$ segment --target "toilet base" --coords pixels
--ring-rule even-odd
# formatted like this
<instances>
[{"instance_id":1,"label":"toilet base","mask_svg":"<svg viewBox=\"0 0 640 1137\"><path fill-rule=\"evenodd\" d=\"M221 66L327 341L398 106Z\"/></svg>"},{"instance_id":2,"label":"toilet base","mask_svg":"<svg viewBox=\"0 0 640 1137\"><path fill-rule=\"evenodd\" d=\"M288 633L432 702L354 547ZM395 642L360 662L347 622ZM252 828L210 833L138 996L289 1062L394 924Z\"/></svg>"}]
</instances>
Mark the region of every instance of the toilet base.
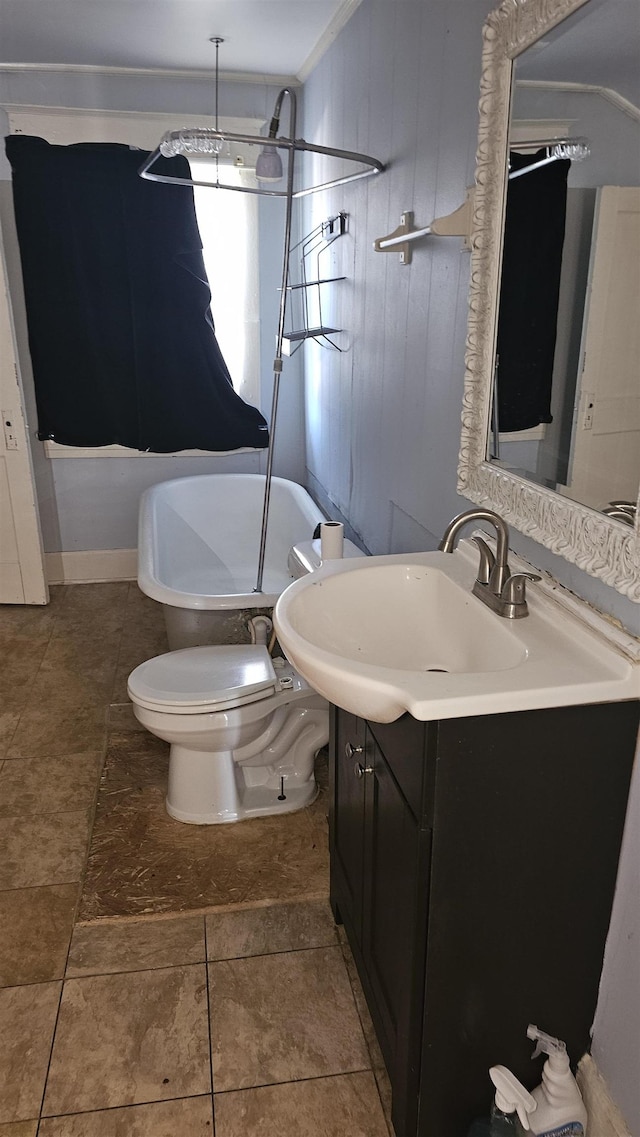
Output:
<instances>
[{"instance_id":1,"label":"toilet base","mask_svg":"<svg viewBox=\"0 0 640 1137\"><path fill-rule=\"evenodd\" d=\"M311 804L319 794L318 786L314 782L308 785L285 790L285 800L280 801L277 791L264 786L255 786L244 790L239 796L238 804L236 810L216 811L212 813L194 812L187 813L170 804L168 796L165 800L165 806L168 814L176 820L184 823L198 825L209 825L236 822L255 817L298 811Z\"/></svg>"},{"instance_id":2,"label":"toilet base","mask_svg":"<svg viewBox=\"0 0 640 1137\"><path fill-rule=\"evenodd\" d=\"M318 789L313 772L313 763L309 761L309 777L285 762L272 766L255 768L249 767L246 771L234 761L232 752L203 752L172 744L170 753L168 790L165 802L167 813L174 819L183 823L206 825L230 823L253 817L291 812L304 808L317 798Z\"/></svg>"}]
</instances>

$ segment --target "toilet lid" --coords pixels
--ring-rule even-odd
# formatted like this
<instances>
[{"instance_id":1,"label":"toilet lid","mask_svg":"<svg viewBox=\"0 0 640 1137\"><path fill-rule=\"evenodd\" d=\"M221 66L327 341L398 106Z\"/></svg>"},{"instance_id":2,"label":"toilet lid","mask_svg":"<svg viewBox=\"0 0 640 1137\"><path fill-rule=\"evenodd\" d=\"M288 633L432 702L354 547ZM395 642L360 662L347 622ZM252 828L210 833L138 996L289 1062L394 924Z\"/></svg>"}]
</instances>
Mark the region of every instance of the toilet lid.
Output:
<instances>
[{"instance_id":1,"label":"toilet lid","mask_svg":"<svg viewBox=\"0 0 640 1137\"><path fill-rule=\"evenodd\" d=\"M136 668L129 677L128 686L130 697L142 705L160 707L168 705L185 708L219 709L235 707L267 697L277 690L277 679L267 648L259 645L217 645L183 649L167 653L147 661Z\"/></svg>"}]
</instances>

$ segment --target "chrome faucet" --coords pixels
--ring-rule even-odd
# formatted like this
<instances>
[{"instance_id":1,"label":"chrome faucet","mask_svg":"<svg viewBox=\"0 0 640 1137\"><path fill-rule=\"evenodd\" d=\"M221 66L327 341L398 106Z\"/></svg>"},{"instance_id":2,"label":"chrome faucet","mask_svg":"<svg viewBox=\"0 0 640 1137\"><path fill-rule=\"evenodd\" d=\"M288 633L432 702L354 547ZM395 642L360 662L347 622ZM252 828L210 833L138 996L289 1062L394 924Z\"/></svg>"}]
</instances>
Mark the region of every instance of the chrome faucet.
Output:
<instances>
[{"instance_id":1,"label":"chrome faucet","mask_svg":"<svg viewBox=\"0 0 640 1137\"><path fill-rule=\"evenodd\" d=\"M491 510L471 509L453 518L447 527L438 548L447 554L454 551L456 539L462 528L471 522L486 521L492 524L496 531L497 543L495 556L485 541L477 536L472 537L480 552L480 564L478 573L472 592L500 616L511 619L528 616L525 589L527 580L539 581L542 577L529 573L512 574L507 561L509 536L507 524L500 516Z\"/></svg>"}]
</instances>

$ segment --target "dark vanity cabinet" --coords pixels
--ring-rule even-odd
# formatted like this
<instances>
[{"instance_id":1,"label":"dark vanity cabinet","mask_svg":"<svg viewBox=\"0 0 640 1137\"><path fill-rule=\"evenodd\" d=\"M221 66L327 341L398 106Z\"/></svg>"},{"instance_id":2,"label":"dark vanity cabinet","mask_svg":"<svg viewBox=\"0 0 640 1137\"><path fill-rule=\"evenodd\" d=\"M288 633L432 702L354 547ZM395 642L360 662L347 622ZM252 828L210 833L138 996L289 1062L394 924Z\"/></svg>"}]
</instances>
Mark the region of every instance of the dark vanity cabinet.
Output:
<instances>
[{"instance_id":1,"label":"dark vanity cabinet","mask_svg":"<svg viewBox=\"0 0 640 1137\"><path fill-rule=\"evenodd\" d=\"M523 712L422 723L406 715L390 725L367 722L341 710L333 709L330 798L331 902L336 919L345 925L393 1087L392 1116L397 1137L464 1137L473 1118L487 1113L491 1098L490 1065L504 1063L530 1088L540 1081L541 1062L531 1063L532 1045L525 1036L529 1022L565 1040L574 1063L588 1050L613 896L639 717L636 701Z\"/></svg>"}]
</instances>

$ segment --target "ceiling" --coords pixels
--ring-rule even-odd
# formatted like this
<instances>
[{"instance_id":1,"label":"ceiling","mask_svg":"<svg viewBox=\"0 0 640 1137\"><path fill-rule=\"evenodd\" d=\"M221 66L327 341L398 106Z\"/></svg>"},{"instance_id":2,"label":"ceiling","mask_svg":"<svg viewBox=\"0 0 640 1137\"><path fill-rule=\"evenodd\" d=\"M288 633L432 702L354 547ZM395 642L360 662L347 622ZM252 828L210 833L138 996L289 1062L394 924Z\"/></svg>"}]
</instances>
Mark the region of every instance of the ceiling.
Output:
<instances>
[{"instance_id":1,"label":"ceiling","mask_svg":"<svg viewBox=\"0 0 640 1137\"><path fill-rule=\"evenodd\" d=\"M636 107L640 107L640 4L635 0L592 0L520 57L517 62L517 77L549 82L569 82L594 85L612 89L632 103Z\"/></svg>"},{"instance_id":2,"label":"ceiling","mask_svg":"<svg viewBox=\"0 0 640 1137\"><path fill-rule=\"evenodd\" d=\"M220 70L305 78L305 68L333 40L360 0L0 0L0 63L54 64L211 71L215 61L215 50L209 39L213 35L225 38L220 50Z\"/></svg>"}]
</instances>

